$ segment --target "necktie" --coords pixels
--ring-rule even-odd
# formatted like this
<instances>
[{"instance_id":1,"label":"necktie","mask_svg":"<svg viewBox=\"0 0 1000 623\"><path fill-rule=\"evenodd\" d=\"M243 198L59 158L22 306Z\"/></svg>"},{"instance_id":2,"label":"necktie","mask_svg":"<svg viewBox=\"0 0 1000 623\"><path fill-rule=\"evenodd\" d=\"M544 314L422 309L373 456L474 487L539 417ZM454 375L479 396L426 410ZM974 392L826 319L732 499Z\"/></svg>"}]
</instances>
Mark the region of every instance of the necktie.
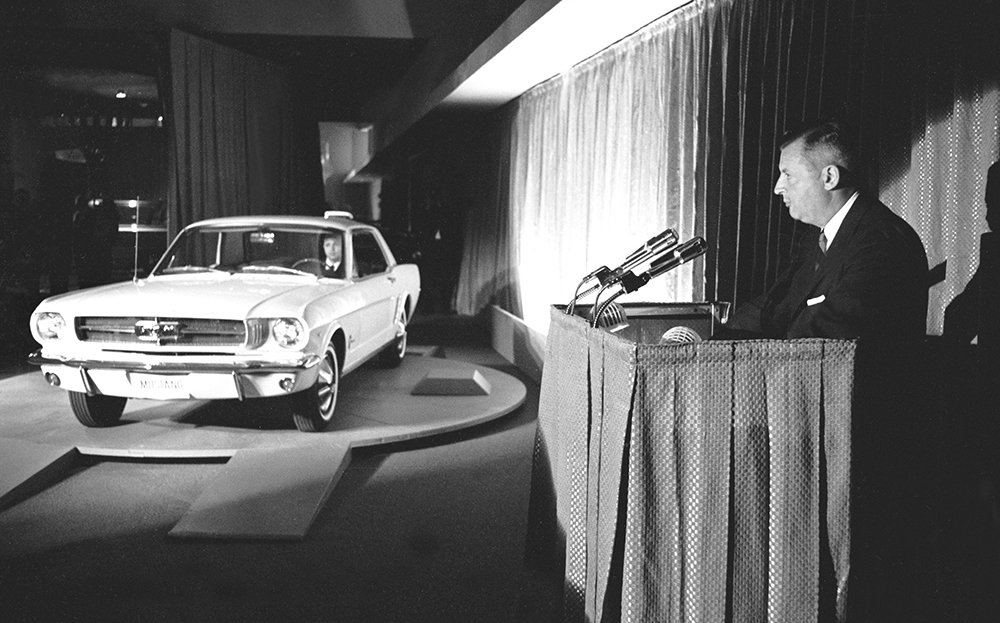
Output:
<instances>
[{"instance_id":1,"label":"necktie","mask_svg":"<svg viewBox=\"0 0 1000 623\"><path fill-rule=\"evenodd\" d=\"M827 241L825 233L822 229L819 234L818 243L821 253L820 255L816 257L816 261L814 265L814 270L817 271L822 260L825 256L826 251L827 247Z\"/></svg>"}]
</instances>

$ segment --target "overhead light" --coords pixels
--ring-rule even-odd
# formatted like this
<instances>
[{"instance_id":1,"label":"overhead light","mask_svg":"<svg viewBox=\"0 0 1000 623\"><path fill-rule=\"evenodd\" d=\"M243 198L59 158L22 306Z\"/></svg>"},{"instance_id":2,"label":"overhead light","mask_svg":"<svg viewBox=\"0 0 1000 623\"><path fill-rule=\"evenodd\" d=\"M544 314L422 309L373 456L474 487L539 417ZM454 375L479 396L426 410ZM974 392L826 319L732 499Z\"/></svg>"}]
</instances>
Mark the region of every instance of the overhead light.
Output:
<instances>
[{"instance_id":1,"label":"overhead light","mask_svg":"<svg viewBox=\"0 0 1000 623\"><path fill-rule=\"evenodd\" d=\"M115 95L116 98L120 99L124 99L127 95L125 91L123 90L119 90Z\"/></svg>"}]
</instances>

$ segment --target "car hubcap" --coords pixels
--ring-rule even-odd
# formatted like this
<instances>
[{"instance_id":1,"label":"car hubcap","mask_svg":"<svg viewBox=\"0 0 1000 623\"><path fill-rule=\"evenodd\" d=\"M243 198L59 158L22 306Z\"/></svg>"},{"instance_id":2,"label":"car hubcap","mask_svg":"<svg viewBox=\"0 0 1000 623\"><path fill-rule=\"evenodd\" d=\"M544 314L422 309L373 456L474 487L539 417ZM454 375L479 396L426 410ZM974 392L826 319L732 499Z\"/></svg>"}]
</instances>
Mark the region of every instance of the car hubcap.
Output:
<instances>
[{"instance_id":1,"label":"car hubcap","mask_svg":"<svg viewBox=\"0 0 1000 623\"><path fill-rule=\"evenodd\" d=\"M405 355L407 339L407 335L405 319L405 314L401 313L396 323L397 341L397 355L401 358Z\"/></svg>"},{"instance_id":2,"label":"car hubcap","mask_svg":"<svg viewBox=\"0 0 1000 623\"><path fill-rule=\"evenodd\" d=\"M337 396L337 386L338 380L336 372L336 363L334 354L328 352L321 364L319 370L319 375L317 387L319 412L323 420L329 420L334 410Z\"/></svg>"}]
</instances>

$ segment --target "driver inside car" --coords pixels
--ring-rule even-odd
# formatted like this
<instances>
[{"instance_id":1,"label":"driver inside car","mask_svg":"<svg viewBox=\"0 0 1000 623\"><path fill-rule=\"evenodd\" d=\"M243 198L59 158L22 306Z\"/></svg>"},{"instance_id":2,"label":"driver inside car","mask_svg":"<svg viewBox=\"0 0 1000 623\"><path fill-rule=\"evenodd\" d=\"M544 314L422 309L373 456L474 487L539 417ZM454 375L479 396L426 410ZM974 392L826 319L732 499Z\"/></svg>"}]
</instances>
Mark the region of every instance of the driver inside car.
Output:
<instances>
[{"instance_id":1,"label":"driver inside car","mask_svg":"<svg viewBox=\"0 0 1000 623\"><path fill-rule=\"evenodd\" d=\"M321 271L321 276L331 278L344 278L343 261L343 241L341 235L328 235L323 237L322 242L323 256Z\"/></svg>"}]
</instances>

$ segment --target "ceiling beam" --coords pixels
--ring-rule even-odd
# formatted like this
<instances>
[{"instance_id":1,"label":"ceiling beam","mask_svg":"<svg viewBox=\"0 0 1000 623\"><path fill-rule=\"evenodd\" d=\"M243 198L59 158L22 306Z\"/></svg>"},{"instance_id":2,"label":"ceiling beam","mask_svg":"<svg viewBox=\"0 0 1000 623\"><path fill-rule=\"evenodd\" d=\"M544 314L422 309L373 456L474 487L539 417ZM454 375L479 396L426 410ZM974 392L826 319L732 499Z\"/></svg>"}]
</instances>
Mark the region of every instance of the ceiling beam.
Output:
<instances>
[{"instance_id":1,"label":"ceiling beam","mask_svg":"<svg viewBox=\"0 0 1000 623\"><path fill-rule=\"evenodd\" d=\"M519 96L531 88L569 70L576 65L692 0L619 0L609 12L606 0L563 0L512 39L505 25L479 47L438 89L443 105L466 105L495 108Z\"/></svg>"},{"instance_id":2,"label":"ceiling beam","mask_svg":"<svg viewBox=\"0 0 1000 623\"><path fill-rule=\"evenodd\" d=\"M692 0L618 0L611 9L605 0L526 0L488 37L450 71L437 74L422 57L405 78L364 110L362 116L374 120L374 152L371 164L361 170L368 173L387 170L386 155L399 152L398 143L411 128L434 111L457 109L486 111L497 108L552 77L558 75Z\"/></svg>"}]
</instances>

